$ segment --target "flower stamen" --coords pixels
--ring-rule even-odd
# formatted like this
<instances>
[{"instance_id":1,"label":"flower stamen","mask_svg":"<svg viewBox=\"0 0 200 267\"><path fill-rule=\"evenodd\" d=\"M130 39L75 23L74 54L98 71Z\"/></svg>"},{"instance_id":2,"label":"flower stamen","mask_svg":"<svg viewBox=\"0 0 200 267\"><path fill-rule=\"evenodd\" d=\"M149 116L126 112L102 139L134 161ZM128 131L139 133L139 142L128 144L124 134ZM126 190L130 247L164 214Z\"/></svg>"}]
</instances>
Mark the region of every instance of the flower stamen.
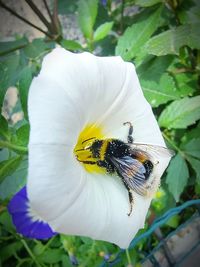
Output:
<instances>
[{"instance_id":1,"label":"flower stamen","mask_svg":"<svg viewBox=\"0 0 200 267\"><path fill-rule=\"evenodd\" d=\"M95 173L103 173L106 171L105 170L97 165L97 159L95 159L90 149L92 145L93 141L105 139L105 137L103 133L102 127L95 124L89 124L82 130L78 138L77 144L76 145L74 149L74 154L76 158L83 166L88 172Z\"/></svg>"}]
</instances>

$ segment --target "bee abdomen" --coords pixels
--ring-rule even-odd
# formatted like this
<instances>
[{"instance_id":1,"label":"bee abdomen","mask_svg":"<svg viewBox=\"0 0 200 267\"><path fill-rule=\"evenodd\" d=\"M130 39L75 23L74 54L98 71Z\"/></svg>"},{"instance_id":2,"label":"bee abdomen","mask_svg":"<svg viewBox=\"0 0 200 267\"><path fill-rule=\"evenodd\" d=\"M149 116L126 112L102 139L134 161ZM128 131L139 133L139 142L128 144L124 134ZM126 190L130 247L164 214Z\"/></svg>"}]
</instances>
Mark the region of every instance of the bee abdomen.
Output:
<instances>
[{"instance_id":1,"label":"bee abdomen","mask_svg":"<svg viewBox=\"0 0 200 267\"><path fill-rule=\"evenodd\" d=\"M153 163L149 160L147 160L143 162L143 164L145 168L146 172L144 174L146 180L147 180L152 172L153 168Z\"/></svg>"}]
</instances>

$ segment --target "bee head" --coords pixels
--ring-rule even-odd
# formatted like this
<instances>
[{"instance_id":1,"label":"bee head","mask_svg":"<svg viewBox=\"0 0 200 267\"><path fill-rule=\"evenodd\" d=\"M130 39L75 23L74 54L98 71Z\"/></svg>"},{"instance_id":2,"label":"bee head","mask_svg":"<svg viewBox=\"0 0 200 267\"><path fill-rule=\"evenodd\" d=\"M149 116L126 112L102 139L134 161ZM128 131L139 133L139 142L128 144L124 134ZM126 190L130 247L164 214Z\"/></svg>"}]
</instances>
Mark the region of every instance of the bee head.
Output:
<instances>
[{"instance_id":1,"label":"bee head","mask_svg":"<svg viewBox=\"0 0 200 267\"><path fill-rule=\"evenodd\" d=\"M94 142L93 140L97 137L93 137L88 139L87 139L82 142L83 149L86 150L90 150L90 149L92 146Z\"/></svg>"}]
</instances>

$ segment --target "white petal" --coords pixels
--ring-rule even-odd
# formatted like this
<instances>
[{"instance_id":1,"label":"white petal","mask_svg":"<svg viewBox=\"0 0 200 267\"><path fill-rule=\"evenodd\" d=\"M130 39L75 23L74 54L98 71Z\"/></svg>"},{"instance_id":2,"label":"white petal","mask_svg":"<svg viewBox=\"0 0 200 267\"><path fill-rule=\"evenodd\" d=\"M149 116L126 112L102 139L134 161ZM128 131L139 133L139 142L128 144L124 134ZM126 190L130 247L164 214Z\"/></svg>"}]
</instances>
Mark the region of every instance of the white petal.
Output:
<instances>
[{"instance_id":1,"label":"white petal","mask_svg":"<svg viewBox=\"0 0 200 267\"><path fill-rule=\"evenodd\" d=\"M40 74L32 83L29 96L29 116L31 127L29 146L29 162L28 191L29 198L33 207L43 219L49 223L55 231L67 234L84 235L94 238L112 242L126 248L139 229L143 227L145 219L152 197L144 198L134 193L134 205L132 214L128 218L129 206L128 193L121 181L118 177L112 177L107 175L89 174L85 170L75 158L73 150L81 131L89 123L102 124L106 137L117 138L127 142L128 127L122 124L127 121L133 122L134 130L133 138L137 142L156 144L164 146L164 142L150 106L144 98L133 64L124 62L120 57L99 58L88 53L74 54L58 48L45 57ZM154 175L159 179L169 162L169 158L159 159L160 163L156 166Z\"/></svg>"},{"instance_id":2,"label":"white petal","mask_svg":"<svg viewBox=\"0 0 200 267\"><path fill-rule=\"evenodd\" d=\"M150 203L150 199L144 199L135 193L133 213L130 218L126 215L129 211L129 204L127 191L118 177L112 177L104 175L92 174L87 175L80 165L68 157L67 147L50 145L30 145L30 157L28 192L31 203L33 209L36 210L43 220L45 219L56 232L69 234L89 236L95 239L104 240L118 244L121 247L127 247L132 239L139 229L143 227L146 214Z\"/></svg>"}]
</instances>

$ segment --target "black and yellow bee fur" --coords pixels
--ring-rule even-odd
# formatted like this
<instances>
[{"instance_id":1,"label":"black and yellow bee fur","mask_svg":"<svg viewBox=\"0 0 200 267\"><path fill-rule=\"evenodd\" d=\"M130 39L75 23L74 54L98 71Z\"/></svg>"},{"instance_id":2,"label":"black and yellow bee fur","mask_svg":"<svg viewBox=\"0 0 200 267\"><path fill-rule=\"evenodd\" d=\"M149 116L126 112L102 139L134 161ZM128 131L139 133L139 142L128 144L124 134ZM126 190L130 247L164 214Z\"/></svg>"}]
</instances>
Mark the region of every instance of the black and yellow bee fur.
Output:
<instances>
[{"instance_id":1,"label":"black and yellow bee fur","mask_svg":"<svg viewBox=\"0 0 200 267\"><path fill-rule=\"evenodd\" d=\"M133 133L133 128L130 122L125 122L124 124L129 124L129 128L128 137L127 143L117 139L109 139L99 140L94 137L88 139L83 141L82 144L89 142L90 145L75 151L80 153L88 150L88 156L85 160L81 160L77 154L77 160L85 164L97 165L98 166L105 169L108 174L112 174L117 173L122 180L129 194L129 201L131 206L128 215L129 217L132 212L133 201L134 203L133 197L132 190L141 195L145 195L145 190L143 190L143 186L148 179L153 169L154 165L148 157L148 154L143 152L137 149L133 149L131 145L133 142L132 131Z\"/></svg>"}]
</instances>

